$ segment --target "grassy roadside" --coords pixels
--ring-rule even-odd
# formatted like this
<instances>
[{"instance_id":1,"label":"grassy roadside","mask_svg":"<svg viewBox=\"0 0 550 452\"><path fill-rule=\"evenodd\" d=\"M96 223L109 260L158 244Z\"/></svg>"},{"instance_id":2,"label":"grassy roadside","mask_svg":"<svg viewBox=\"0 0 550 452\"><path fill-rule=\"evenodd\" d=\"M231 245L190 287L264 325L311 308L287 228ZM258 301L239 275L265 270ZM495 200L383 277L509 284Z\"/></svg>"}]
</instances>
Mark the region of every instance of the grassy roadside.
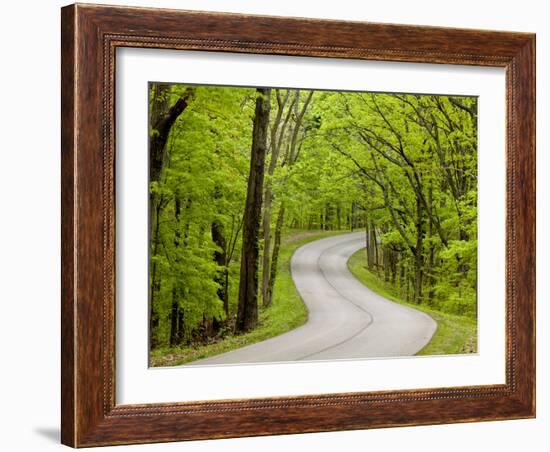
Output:
<instances>
[{"instance_id":1,"label":"grassy roadside","mask_svg":"<svg viewBox=\"0 0 550 452\"><path fill-rule=\"evenodd\" d=\"M476 322L471 319L434 310L424 306L408 303L401 299L394 289L365 268L366 260L364 248L353 254L348 262L348 267L354 276L373 291L393 301L427 313L438 323L438 327L432 339L417 355L435 355L452 354L475 353L477 349L477 331Z\"/></svg>"},{"instance_id":2,"label":"grassy roadside","mask_svg":"<svg viewBox=\"0 0 550 452\"><path fill-rule=\"evenodd\" d=\"M302 325L307 321L308 311L294 285L290 272L290 260L295 250L305 244L318 239L334 235L345 233L344 231L334 232L310 231L289 231L283 238L280 251L278 267L278 275L275 286L272 306L267 309L260 309L259 316L259 325L255 330L241 335L229 336L220 341L207 345L157 349L151 354L150 363L151 367L174 366L212 356L236 349L280 335Z\"/></svg>"}]
</instances>

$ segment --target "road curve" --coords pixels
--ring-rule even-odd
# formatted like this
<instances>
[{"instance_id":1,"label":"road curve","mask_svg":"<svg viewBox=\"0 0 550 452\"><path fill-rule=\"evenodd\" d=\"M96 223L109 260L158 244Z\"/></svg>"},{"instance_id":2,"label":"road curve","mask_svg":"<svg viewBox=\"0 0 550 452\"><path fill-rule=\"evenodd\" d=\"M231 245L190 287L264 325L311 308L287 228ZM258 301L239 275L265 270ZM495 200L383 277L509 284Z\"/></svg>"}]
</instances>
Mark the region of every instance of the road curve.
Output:
<instances>
[{"instance_id":1,"label":"road curve","mask_svg":"<svg viewBox=\"0 0 550 452\"><path fill-rule=\"evenodd\" d=\"M309 311L308 321L304 325L282 335L226 353L185 364L198 365L273 362L305 360L323 360L405 356L413 355L423 348L430 340L437 328L436 322L426 314L388 300L367 288L352 275L346 264L352 254L366 246L364 232L358 232L335 236L308 243L297 250L291 260L291 272L296 287Z\"/></svg>"}]
</instances>

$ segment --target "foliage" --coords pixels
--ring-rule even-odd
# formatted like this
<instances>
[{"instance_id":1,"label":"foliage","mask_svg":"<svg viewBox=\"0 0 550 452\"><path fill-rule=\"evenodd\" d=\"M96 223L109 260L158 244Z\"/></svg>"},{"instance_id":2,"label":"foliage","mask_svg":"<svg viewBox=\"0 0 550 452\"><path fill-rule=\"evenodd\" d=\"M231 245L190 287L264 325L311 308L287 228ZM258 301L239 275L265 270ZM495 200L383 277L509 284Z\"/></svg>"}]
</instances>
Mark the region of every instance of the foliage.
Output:
<instances>
[{"instance_id":1,"label":"foliage","mask_svg":"<svg viewBox=\"0 0 550 452\"><path fill-rule=\"evenodd\" d=\"M271 89L271 110L264 175L264 196L260 232L260 294L266 308L260 311L260 328L245 335L234 335L238 304L243 219L250 168L256 89L246 88L150 84L150 141L159 140L164 119L175 105L185 105L169 130L159 178L150 182L151 209L150 274L151 325L153 355L176 348L201 350L223 340L236 346L267 334L278 334L297 322L292 320L284 327L283 316L293 317L292 308L286 315L281 308L290 295L289 277L282 262L287 260L286 231L344 231L364 229L368 248L363 251L368 273L379 279L396 298L439 314L441 328L466 332L477 314L477 99L472 97ZM449 325L460 325L454 318L465 319L462 330ZM211 349L222 350L226 346L216 345Z\"/></svg>"},{"instance_id":2,"label":"foliage","mask_svg":"<svg viewBox=\"0 0 550 452\"><path fill-rule=\"evenodd\" d=\"M154 277L161 284L157 299L161 317L159 334L163 343L169 342L174 289L181 290L181 296L176 300L184 315L180 335L182 340L191 341L207 327L208 322L215 318L221 321L225 318L223 303L216 294L220 284L215 281L220 270L211 257L217 248L211 237L211 224L218 220L235 241L239 240L238 227L243 208L243 198L246 188L248 154L250 145L250 126L251 104L245 100L252 91L232 88L197 87L193 103L177 121L172 130L167 144L169 158L167 162L164 180L150 189L160 192L162 212L159 218L158 237L152 237L151 269L157 272ZM230 284L234 285L239 278L233 272L229 272ZM176 219L175 210L177 199L181 205L180 216ZM174 239L177 234L180 241Z\"/></svg>"}]
</instances>

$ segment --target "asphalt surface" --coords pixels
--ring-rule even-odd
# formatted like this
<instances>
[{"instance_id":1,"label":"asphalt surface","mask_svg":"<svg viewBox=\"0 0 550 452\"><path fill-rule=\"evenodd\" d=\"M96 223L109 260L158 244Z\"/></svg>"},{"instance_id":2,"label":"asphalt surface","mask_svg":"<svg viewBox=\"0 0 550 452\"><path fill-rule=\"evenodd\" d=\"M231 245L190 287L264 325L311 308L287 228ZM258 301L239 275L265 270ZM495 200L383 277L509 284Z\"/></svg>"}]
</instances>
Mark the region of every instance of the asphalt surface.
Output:
<instances>
[{"instance_id":1,"label":"asphalt surface","mask_svg":"<svg viewBox=\"0 0 550 452\"><path fill-rule=\"evenodd\" d=\"M309 311L308 321L304 325L282 335L226 353L186 364L199 365L296 361L301 360L325 360L407 356L415 354L427 344L437 329L437 323L426 314L393 302L373 292L356 279L347 268L347 262L352 254L366 246L364 232L357 232L327 238L308 243L297 250L291 260L291 271L294 282Z\"/></svg>"}]
</instances>

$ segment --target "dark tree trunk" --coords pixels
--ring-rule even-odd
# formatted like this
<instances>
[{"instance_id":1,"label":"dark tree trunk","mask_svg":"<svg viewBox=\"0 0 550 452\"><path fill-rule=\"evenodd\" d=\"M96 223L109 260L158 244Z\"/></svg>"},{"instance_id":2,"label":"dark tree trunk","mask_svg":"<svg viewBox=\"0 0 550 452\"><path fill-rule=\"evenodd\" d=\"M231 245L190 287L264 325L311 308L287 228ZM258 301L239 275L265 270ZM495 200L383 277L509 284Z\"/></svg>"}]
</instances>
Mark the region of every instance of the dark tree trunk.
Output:
<instances>
[{"instance_id":1,"label":"dark tree trunk","mask_svg":"<svg viewBox=\"0 0 550 452\"><path fill-rule=\"evenodd\" d=\"M270 264L271 233L271 215L272 193L271 188L269 185L266 190L264 202L263 230L264 242L262 265L262 301L264 306L268 306L269 302L267 296L268 286L269 282Z\"/></svg>"},{"instance_id":2,"label":"dark tree trunk","mask_svg":"<svg viewBox=\"0 0 550 452\"><path fill-rule=\"evenodd\" d=\"M179 279L176 277L172 290L172 298L171 319L170 342L170 346L176 346L179 342L179 334L180 326L178 323L180 311L184 312L179 301L181 291ZM176 262L177 262L181 237L179 221L181 212L181 199L176 194L175 199L174 213L176 228L175 226L174 239L174 243Z\"/></svg>"},{"instance_id":3,"label":"dark tree trunk","mask_svg":"<svg viewBox=\"0 0 550 452\"><path fill-rule=\"evenodd\" d=\"M227 285L226 283L227 279L226 275L227 271L227 262L226 249L227 245L222 223L218 219L212 222L211 229L212 239L219 249L214 252L214 260L219 268L215 281L219 286L217 292L219 299L223 302L223 306L226 316L229 314L229 310L227 292Z\"/></svg>"},{"instance_id":4,"label":"dark tree trunk","mask_svg":"<svg viewBox=\"0 0 550 452\"><path fill-rule=\"evenodd\" d=\"M420 304L422 297L423 267L423 249L424 223L423 206L421 200L417 198L417 208L416 231L416 241L414 257L414 265L415 269L414 280L414 292L413 299L415 303Z\"/></svg>"},{"instance_id":5,"label":"dark tree trunk","mask_svg":"<svg viewBox=\"0 0 550 452\"><path fill-rule=\"evenodd\" d=\"M150 182L160 181L166 159L166 144L171 129L174 123L187 107L189 102L194 94L194 88L187 88L175 104L171 106L167 112L159 112L158 118L151 118L151 128L149 148L150 155L149 170L149 178Z\"/></svg>"},{"instance_id":6,"label":"dark tree trunk","mask_svg":"<svg viewBox=\"0 0 550 452\"><path fill-rule=\"evenodd\" d=\"M367 249L367 265L368 269L372 271L376 269L375 253L376 251L376 239L374 226L366 217L365 222L366 239Z\"/></svg>"},{"instance_id":7,"label":"dark tree trunk","mask_svg":"<svg viewBox=\"0 0 550 452\"><path fill-rule=\"evenodd\" d=\"M433 304L435 280L434 273L434 268L435 264L434 260L435 254L433 241L431 240L433 235L433 223L431 215L428 219L428 234L429 242L428 259L426 272L427 274L427 280L429 285L428 292L428 304L431 305ZM430 183L428 194L428 208L432 211L433 193L433 189Z\"/></svg>"},{"instance_id":8,"label":"dark tree trunk","mask_svg":"<svg viewBox=\"0 0 550 452\"><path fill-rule=\"evenodd\" d=\"M383 269L384 275L384 280L386 283L389 282L390 278L391 263L390 250L385 244L382 248Z\"/></svg>"},{"instance_id":9,"label":"dark tree trunk","mask_svg":"<svg viewBox=\"0 0 550 452\"><path fill-rule=\"evenodd\" d=\"M376 229L374 225L375 224L371 222L370 229L370 239L371 247L373 251L374 255L373 254L374 268L376 271L378 275L379 272L380 264L379 253L379 249L377 240Z\"/></svg>"},{"instance_id":10,"label":"dark tree trunk","mask_svg":"<svg viewBox=\"0 0 550 452\"><path fill-rule=\"evenodd\" d=\"M370 237L369 231L368 222L365 222L365 242L366 246L365 251L367 262L367 268L371 269L372 262L371 258L372 254L371 253L371 249L369 241L369 235Z\"/></svg>"},{"instance_id":11,"label":"dark tree trunk","mask_svg":"<svg viewBox=\"0 0 550 452\"><path fill-rule=\"evenodd\" d=\"M403 260L403 257L400 252L399 272L399 292L402 296L404 294L403 290L405 279L405 264Z\"/></svg>"},{"instance_id":12,"label":"dark tree trunk","mask_svg":"<svg viewBox=\"0 0 550 452\"><path fill-rule=\"evenodd\" d=\"M397 253L393 250L390 250L391 271L391 282L393 286L395 286L397 273L397 261L398 257Z\"/></svg>"},{"instance_id":13,"label":"dark tree trunk","mask_svg":"<svg viewBox=\"0 0 550 452\"><path fill-rule=\"evenodd\" d=\"M410 293L410 282L411 278L407 275L406 280L407 280L406 291L406 300L409 301L411 300Z\"/></svg>"},{"instance_id":14,"label":"dark tree trunk","mask_svg":"<svg viewBox=\"0 0 550 452\"><path fill-rule=\"evenodd\" d=\"M278 260L280 248L282 231L284 221L284 217L285 209L284 204L281 204L278 214L275 232L273 251L271 262L271 266L268 285L267 290L267 306L270 306L272 304L273 294L275 282L277 276L278 264Z\"/></svg>"},{"instance_id":15,"label":"dark tree trunk","mask_svg":"<svg viewBox=\"0 0 550 452\"><path fill-rule=\"evenodd\" d=\"M170 316L170 346L173 347L178 344L178 326L179 308L177 290L177 283L175 283L172 289L172 304Z\"/></svg>"},{"instance_id":16,"label":"dark tree trunk","mask_svg":"<svg viewBox=\"0 0 550 452\"><path fill-rule=\"evenodd\" d=\"M224 272L224 276L225 294L223 302L224 310L225 311L227 316L229 316L229 271L228 267L226 267ZM229 266L229 261L228 264Z\"/></svg>"},{"instance_id":17,"label":"dark tree trunk","mask_svg":"<svg viewBox=\"0 0 550 452\"><path fill-rule=\"evenodd\" d=\"M157 276L157 264L154 260L151 270L150 280L149 315L149 327L150 333L149 340L150 350L156 348L159 344L158 330L160 321L159 315L156 304L156 296L160 291L160 285L161 283ZM153 248L151 251L151 256L157 256L160 243L159 236L159 225L161 206L161 202L157 206L156 213L155 236L151 238L153 244Z\"/></svg>"},{"instance_id":18,"label":"dark tree trunk","mask_svg":"<svg viewBox=\"0 0 550 452\"><path fill-rule=\"evenodd\" d=\"M258 307L257 303L258 287L259 229L259 223L261 216L265 159L270 109L270 88L257 88L257 94L253 130L250 169L244 218L238 306L236 328L236 332L244 332L252 330L257 324L258 316Z\"/></svg>"},{"instance_id":19,"label":"dark tree trunk","mask_svg":"<svg viewBox=\"0 0 550 452\"><path fill-rule=\"evenodd\" d=\"M177 334L177 343L180 344L182 343L185 337L185 331L184 314L184 310L179 308L178 313Z\"/></svg>"}]
</instances>

